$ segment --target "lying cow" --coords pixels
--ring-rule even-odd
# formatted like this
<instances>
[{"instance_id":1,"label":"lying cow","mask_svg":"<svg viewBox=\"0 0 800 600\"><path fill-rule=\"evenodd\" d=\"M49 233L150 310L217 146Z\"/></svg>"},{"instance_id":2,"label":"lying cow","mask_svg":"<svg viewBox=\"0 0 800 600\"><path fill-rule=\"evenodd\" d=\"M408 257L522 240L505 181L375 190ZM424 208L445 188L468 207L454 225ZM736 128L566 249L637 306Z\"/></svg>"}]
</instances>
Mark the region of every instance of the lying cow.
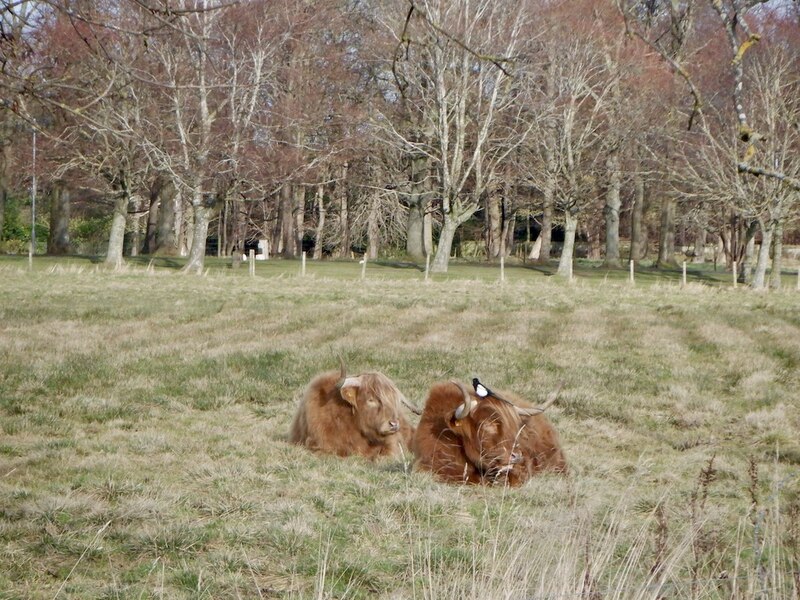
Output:
<instances>
[{"instance_id":1,"label":"lying cow","mask_svg":"<svg viewBox=\"0 0 800 600\"><path fill-rule=\"evenodd\" d=\"M431 472L442 481L481 484L499 484L519 485L535 474L545 470L566 473L568 467L556 431L543 413L544 408L537 408L516 397L510 402L510 395L491 394L481 397L457 382L435 384L430 391L413 442L416 469Z\"/></svg>"},{"instance_id":2,"label":"lying cow","mask_svg":"<svg viewBox=\"0 0 800 600\"><path fill-rule=\"evenodd\" d=\"M340 372L331 372L320 374L310 382L299 405L290 430L289 441L309 448L313 450L342 456L357 455L373 458L384 456L400 456L403 452L401 445L409 450L414 430L402 413L399 405L407 403L403 395L389 378L378 372L368 372L355 376L348 376L343 364Z\"/></svg>"}]
</instances>

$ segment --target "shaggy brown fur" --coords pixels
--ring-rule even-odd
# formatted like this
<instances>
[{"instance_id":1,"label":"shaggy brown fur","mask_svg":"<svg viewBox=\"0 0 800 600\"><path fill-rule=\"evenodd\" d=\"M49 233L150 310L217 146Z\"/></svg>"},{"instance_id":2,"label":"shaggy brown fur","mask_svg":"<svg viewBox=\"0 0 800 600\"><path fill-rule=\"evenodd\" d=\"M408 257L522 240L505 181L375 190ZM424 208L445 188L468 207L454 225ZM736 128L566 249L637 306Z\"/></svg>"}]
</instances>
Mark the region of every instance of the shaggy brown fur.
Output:
<instances>
[{"instance_id":1,"label":"shaggy brown fur","mask_svg":"<svg viewBox=\"0 0 800 600\"><path fill-rule=\"evenodd\" d=\"M299 405L290 430L289 441L306 446L313 450L342 456L359 455L374 458L385 456L401 456L401 444L408 450L415 431L402 413L400 407L402 395L392 381L380 372L369 372L345 378L342 373L335 371L319 375L310 382Z\"/></svg>"},{"instance_id":2,"label":"shaggy brown fur","mask_svg":"<svg viewBox=\"0 0 800 600\"><path fill-rule=\"evenodd\" d=\"M413 448L416 459L415 468L431 472L442 481L454 483L461 482L486 484L497 483L519 485L538 472L549 470L565 473L568 467L556 431L546 417L540 414L521 418L512 406L497 398L479 398L470 392L478 404L470 414L461 419L456 419L455 412L464 401L461 389L453 383L438 383L431 388L413 442ZM503 396L519 407L529 408L533 405L504 392Z\"/></svg>"}]
</instances>

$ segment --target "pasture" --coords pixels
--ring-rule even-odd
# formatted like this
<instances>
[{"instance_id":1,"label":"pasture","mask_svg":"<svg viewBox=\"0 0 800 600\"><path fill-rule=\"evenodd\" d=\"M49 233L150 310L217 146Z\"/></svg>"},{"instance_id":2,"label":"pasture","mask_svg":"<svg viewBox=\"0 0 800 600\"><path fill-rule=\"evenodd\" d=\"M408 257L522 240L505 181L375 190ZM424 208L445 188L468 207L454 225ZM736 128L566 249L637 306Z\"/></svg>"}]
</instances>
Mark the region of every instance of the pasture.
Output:
<instances>
[{"instance_id":1,"label":"pasture","mask_svg":"<svg viewBox=\"0 0 800 600\"><path fill-rule=\"evenodd\" d=\"M509 269L504 285L490 268L454 266L447 277L424 283L419 269L404 264L372 269L362 282L356 264L309 265L308 277L297 277L299 262L257 265L257 277L213 263L206 276L185 276L159 263L106 271L82 261L37 261L33 273L21 259L0 261L0 598L357 598L414 599L799 598L800 569L800 295L789 282L784 291L759 294L743 288L651 279L630 287L622 274L593 271L570 285L532 269ZM561 397L547 413L559 431L572 473L538 476L519 488L444 485L410 469L412 458L374 462L317 455L287 442L288 428L303 388L317 372L337 368L340 354L351 371L381 370L418 406L432 382L475 377L538 403L563 381Z\"/></svg>"}]
</instances>

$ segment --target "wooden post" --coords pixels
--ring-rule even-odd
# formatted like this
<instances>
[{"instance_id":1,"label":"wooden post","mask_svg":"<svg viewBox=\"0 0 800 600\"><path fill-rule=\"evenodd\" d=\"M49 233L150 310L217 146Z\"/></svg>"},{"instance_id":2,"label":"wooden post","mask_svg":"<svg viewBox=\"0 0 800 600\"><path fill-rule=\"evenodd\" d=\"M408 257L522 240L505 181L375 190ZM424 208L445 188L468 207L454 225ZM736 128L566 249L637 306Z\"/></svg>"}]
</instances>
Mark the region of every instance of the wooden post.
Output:
<instances>
[{"instance_id":1,"label":"wooden post","mask_svg":"<svg viewBox=\"0 0 800 600\"><path fill-rule=\"evenodd\" d=\"M502 255L500 258L500 279L501 283L505 283L504 262L504 258Z\"/></svg>"},{"instance_id":2,"label":"wooden post","mask_svg":"<svg viewBox=\"0 0 800 600\"><path fill-rule=\"evenodd\" d=\"M426 256L425 277L425 281L429 281L430 258L430 253L427 253Z\"/></svg>"},{"instance_id":3,"label":"wooden post","mask_svg":"<svg viewBox=\"0 0 800 600\"><path fill-rule=\"evenodd\" d=\"M305 278L306 272L306 251L302 252L301 263L301 276Z\"/></svg>"},{"instance_id":4,"label":"wooden post","mask_svg":"<svg viewBox=\"0 0 800 600\"><path fill-rule=\"evenodd\" d=\"M255 277L255 253L254 249L250 249L248 254L249 268L249 272L251 277Z\"/></svg>"},{"instance_id":5,"label":"wooden post","mask_svg":"<svg viewBox=\"0 0 800 600\"><path fill-rule=\"evenodd\" d=\"M682 286L686 288L687 282L686 261L683 261L682 266Z\"/></svg>"},{"instance_id":6,"label":"wooden post","mask_svg":"<svg viewBox=\"0 0 800 600\"><path fill-rule=\"evenodd\" d=\"M365 281L366 273L367 257L365 253L362 260L361 279Z\"/></svg>"},{"instance_id":7,"label":"wooden post","mask_svg":"<svg viewBox=\"0 0 800 600\"><path fill-rule=\"evenodd\" d=\"M629 263L629 268L630 276L629 274L630 283L633 284L635 283L634 270L635 265L634 260L630 260Z\"/></svg>"},{"instance_id":8,"label":"wooden post","mask_svg":"<svg viewBox=\"0 0 800 600\"><path fill-rule=\"evenodd\" d=\"M736 289L737 287L738 279L737 266L737 262L733 260L732 264L733 282L733 288Z\"/></svg>"}]
</instances>

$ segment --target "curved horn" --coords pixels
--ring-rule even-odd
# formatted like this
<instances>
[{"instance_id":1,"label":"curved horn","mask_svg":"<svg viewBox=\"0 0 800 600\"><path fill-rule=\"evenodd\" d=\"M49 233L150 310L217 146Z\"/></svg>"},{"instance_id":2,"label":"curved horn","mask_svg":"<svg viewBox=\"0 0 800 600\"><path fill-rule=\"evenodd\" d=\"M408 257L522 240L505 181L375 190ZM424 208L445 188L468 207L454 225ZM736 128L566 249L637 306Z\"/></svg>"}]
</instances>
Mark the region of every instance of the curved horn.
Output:
<instances>
[{"instance_id":1,"label":"curved horn","mask_svg":"<svg viewBox=\"0 0 800 600\"><path fill-rule=\"evenodd\" d=\"M531 416L543 413L548 408L555 402L558 397L560 392L563 387L563 383L560 383L556 389L551 393L543 404L537 407L527 408L515 407L517 412L521 416Z\"/></svg>"},{"instance_id":2,"label":"curved horn","mask_svg":"<svg viewBox=\"0 0 800 600\"><path fill-rule=\"evenodd\" d=\"M336 384L336 389L340 391L346 379L346 369L345 364L343 359L340 354L339 358L340 364L340 378Z\"/></svg>"},{"instance_id":3,"label":"curved horn","mask_svg":"<svg viewBox=\"0 0 800 600\"><path fill-rule=\"evenodd\" d=\"M468 416L477 405L477 401L473 399L466 387L462 383L452 380L450 382L457 386L463 395L464 401L456 410L455 415L456 419L460 420Z\"/></svg>"}]
</instances>

